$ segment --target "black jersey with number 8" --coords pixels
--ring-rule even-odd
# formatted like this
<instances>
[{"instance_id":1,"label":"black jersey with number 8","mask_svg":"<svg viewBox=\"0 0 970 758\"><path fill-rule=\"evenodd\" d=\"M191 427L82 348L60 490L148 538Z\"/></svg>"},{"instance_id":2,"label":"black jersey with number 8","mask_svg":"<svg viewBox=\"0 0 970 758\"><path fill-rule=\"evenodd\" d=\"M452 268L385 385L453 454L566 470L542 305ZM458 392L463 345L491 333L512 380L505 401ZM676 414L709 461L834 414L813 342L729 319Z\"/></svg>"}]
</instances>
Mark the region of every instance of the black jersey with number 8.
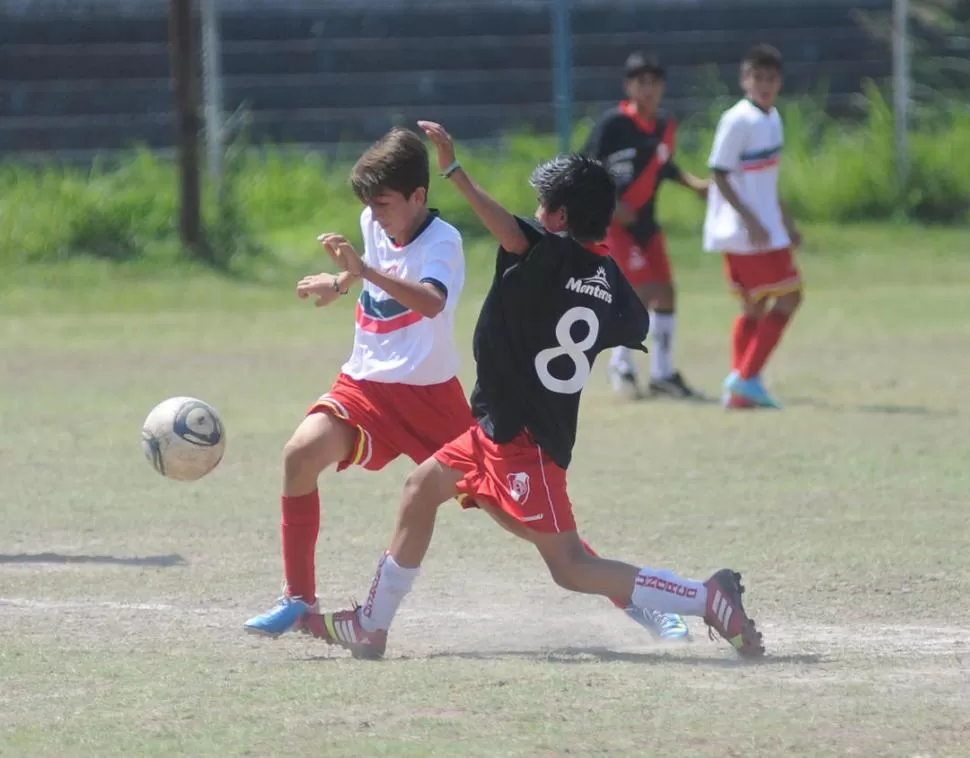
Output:
<instances>
[{"instance_id":1,"label":"black jersey with number 8","mask_svg":"<svg viewBox=\"0 0 970 758\"><path fill-rule=\"evenodd\" d=\"M498 444L510 442L526 429L537 444L563 469L569 466L576 435L580 394L590 376L594 359L602 350L621 345L641 350L649 328L649 314L613 260L588 250L572 238L551 233L531 221L516 218L532 247L525 254L516 255L499 248L494 279L481 311L474 334L474 355L477 366L477 379L471 400L472 410L486 434Z\"/></svg>"}]
</instances>

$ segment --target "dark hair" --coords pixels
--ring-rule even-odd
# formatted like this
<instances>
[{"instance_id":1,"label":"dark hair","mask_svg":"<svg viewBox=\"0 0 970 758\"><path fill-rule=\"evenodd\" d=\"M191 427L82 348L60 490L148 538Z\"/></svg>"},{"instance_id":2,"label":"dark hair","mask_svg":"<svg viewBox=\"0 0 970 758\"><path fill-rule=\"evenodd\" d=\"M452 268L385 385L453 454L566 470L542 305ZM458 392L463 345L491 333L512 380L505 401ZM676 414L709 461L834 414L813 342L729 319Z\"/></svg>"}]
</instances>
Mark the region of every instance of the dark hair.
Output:
<instances>
[{"instance_id":1,"label":"dark hair","mask_svg":"<svg viewBox=\"0 0 970 758\"><path fill-rule=\"evenodd\" d=\"M605 237L616 206L616 187L610 174L600 162L580 154L568 154L559 156L538 166L530 176L530 184L537 192L540 205L547 211L554 212L565 207L569 234L581 242L597 242Z\"/></svg>"},{"instance_id":2,"label":"dark hair","mask_svg":"<svg viewBox=\"0 0 970 758\"><path fill-rule=\"evenodd\" d=\"M350 178L354 193L360 201L366 203L386 191L396 191L409 198L418 188L428 189L430 178L428 152L424 142L415 132L395 126L376 142L361 156L352 169Z\"/></svg>"},{"instance_id":3,"label":"dark hair","mask_svg":"<svg viewBox=\"0 0 970 758\"><path fill-rule=\"evenodd\" d=\"M666 79L666 72L658 57L653 54L640 51L635 51L628 56L625 66L625 79L633 79L643 74L648 73L660 79Z\"/></svg>"},{"instance_id":4,"label":"dark hair","mask_svg":"<svg viewBox=\"0 0 970 758\"><path fill-rule=\"evenodd\" d=\"M782 57L780 52L774 46L763 43L754 46L747 50L742 59L742 68L761 69L773 69L779 72L782 70Z\"/></svg>"}]
</instances>

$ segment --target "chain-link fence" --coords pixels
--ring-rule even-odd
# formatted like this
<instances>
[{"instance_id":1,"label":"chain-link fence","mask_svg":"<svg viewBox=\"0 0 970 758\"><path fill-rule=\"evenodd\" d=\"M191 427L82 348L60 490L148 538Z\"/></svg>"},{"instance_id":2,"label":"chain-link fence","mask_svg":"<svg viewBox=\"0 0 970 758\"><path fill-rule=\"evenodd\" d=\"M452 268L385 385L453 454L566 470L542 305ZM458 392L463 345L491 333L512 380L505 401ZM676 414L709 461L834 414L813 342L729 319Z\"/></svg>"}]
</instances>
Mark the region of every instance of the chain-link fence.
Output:
<instances>
[{"instance_id":1,"label":"chain-link fence","mask_svg":"<svg viewBox=\"0 0 970 758\"><path fill-rule=\"evenodd\" d=\"M195 71L211 75L197 105L211 126L221 114L250 110L255 140L326 148L370 141L393 123L428 117L444 120L465 140L489 140L512 128L565 134L573 122L607 107L622 95L619 73L625 56L633 49L648 47L659 53L670 70L667 105L683 119L710 109L714 97L736 94L737 61L744 48L756 41L771 41L786 55L787 91L794 96L813 95L831 114L853 115L863 80L888 81L892 70L891 41L883 28L892 0L773 2L762 0L388 0L364 3L335 0L193 0L192 47L199 52ZM175 141L169 14L177 0L8 0L0 6L0 152L73 154L81 157L138 143L157 149L169 148Z\"/></svg>"},{"instance_id":2,"label":"chain-link fence","mask_svg":"<svg viewBox=\"0 0 970 758\"><path fill-rule=\"evenodd\" d=\"M907 134L957 109L965 109L970 88L970 0L528 0L273 0L6 0L0 4L0 154L89 158L137 144L162 152L174 147L181 127L206 131L209 170L219 176L223 133L247 113L252 140L327 151L350 150L377 137L393 123L407 123L421 117L443 120L464 141L493 141L509 130L558 131L560 149L568 145L575 121L597 113L622 95L619 72L624 58L634 48L658 51L670 70L666 106L684 122L698 115L703 119L737 94L737 61L744 48L758 40L780 47L786 59L786 96L811 99L817 111L850 118L867 114L862 91L867 80L880 85L895 114L897 163L904 176L909 163ZM181 41L190 54L179 68L170 17L178 6L191 13L190 39ZM205 84L173 88L174 69Z\"/></svg>"}]
</instances>

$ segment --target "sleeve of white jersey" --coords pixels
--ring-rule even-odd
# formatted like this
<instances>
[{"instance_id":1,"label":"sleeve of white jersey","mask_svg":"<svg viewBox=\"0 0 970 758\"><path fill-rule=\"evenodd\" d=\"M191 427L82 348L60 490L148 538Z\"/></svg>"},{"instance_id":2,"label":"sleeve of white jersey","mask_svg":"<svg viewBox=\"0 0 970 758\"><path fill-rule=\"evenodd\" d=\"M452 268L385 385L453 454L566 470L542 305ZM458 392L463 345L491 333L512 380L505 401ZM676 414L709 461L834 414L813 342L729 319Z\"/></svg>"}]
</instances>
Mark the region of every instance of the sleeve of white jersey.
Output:
<instances>
[{"instance_id":1,"label":"sleeve of white jersey","mask_svg":"<svg viewBox=\"0 0 970 758\"><path fill-rule=\"evenodd\" d=\"M464 266L462 244L460 237L453 239L444 239L437 242L430 249L420 276L420 282L431 284L441 291L446 296L446 303L450 306L456 302L463 286L464 272Z\"/></svg>"},{"instance_id":2,"label":"sleeve of white jersey","mask_svg":"<svg viewBox=\"0 0 970 758\"><path fill-rule=\"evenodd\" d=\"M708 164L710 169L733 173L741 168L741 160L746 134L746 128L744 120L733 110L727 112L721 117L716 131Z\"/></svg>"},{"instance_id":3,"label":"sleeve of white jersey","mask_svg":"<svg viewBox=\"0 0 970 758\"><path fill-rule=\"evenodd\" d=\"M371 227L373 223L373 219L372 212L369 206L364 206L359 217L360 230L363 248L361 252L361 256L364 261L371 265L375 264L374 256L372 248L372 240Z\"/></svg>"}]
</instances>

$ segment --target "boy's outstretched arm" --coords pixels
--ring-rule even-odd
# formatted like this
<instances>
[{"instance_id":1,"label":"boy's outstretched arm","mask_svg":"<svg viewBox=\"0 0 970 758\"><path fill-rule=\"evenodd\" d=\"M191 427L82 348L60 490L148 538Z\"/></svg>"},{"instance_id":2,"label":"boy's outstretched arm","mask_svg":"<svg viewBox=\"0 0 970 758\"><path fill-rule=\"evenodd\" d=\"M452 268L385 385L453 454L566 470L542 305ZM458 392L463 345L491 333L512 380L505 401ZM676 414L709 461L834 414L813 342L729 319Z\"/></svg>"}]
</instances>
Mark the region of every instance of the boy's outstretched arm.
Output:
<instances>
[{"instance_id":1,"label":"boy's outstretched arm","mask_svg":"<svg viewBox=\"0 0 970 758\"><path fill-rule=\"evenodd\" d=\"M710 179L701 179L678 165L671 162L670 169L675 179L678 183L686 188L691 190L701 197L701 199L706 199L710 183Z\"/></svg>"},{"instance_id":2,"label":"boy's outstretched arm","mask_svg":"<svg viewBox=\"0 0 970 758\"><path fill-rule=\"evenodd\" d=\"M436 149L440 169L452 182L466 198L485 226L507 252L515 254L524 254L530 249L531 245L513 215L488 194L457 164L453 139L440 124L428 121L418 121L418 125L422 128Z\"/></svg>"}]
</instances>

